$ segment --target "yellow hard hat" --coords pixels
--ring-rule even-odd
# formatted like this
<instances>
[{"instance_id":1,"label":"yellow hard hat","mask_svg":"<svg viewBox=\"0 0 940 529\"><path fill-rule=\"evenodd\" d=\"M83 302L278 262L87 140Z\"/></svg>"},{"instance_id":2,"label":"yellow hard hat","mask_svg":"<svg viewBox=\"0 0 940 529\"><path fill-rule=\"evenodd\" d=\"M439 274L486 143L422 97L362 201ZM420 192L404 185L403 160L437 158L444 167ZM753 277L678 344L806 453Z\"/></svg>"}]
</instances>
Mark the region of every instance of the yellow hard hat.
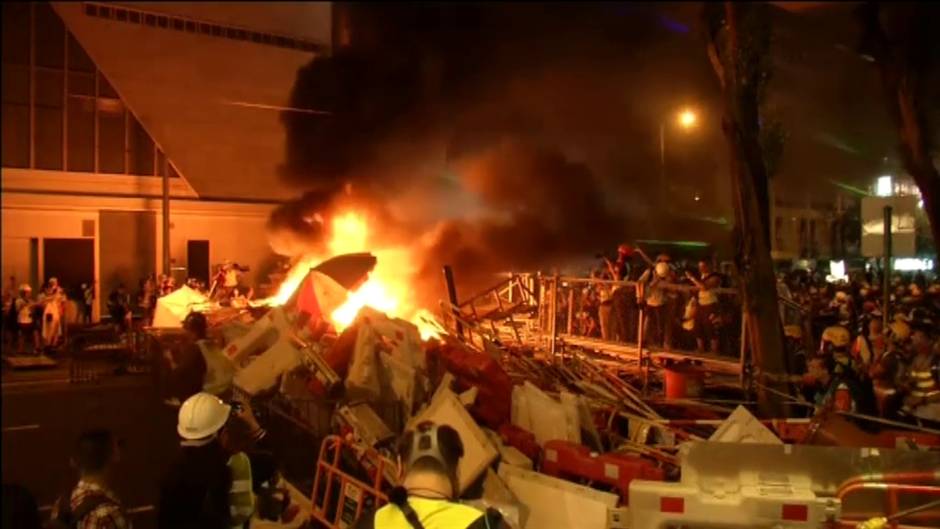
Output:
<instances>
[{"instance_id":1,"label":"yellow hard hat","mask_svg":"<svg viewBox=\"0 0 940 529\"><path fill-rule=\"evenodd\" d=\"M803 335L801 326L797 325L784 325L784 335L789 338L800 339Z\"/></svg>"},{"instance_id":2,"label":"yellow hard hat","mask_svg":"<svg viewBox=\"0 0 940 529\"><path fill-rule=\"evenodd\" d=\"M909 324L900 320L898 320L891 323L888 327L891 336L896 339L903 340L908 339L911 334L911 329Z\"/></svg>"},{"instance_id":3,"label":"yellow hard hat","mask_svg":"<svg viewBox=\"0 0 940 529\"><path fill-rule=\"evenodd\" d=\"M831 343L834 347L842 347L846 346L850 343L851 337L848 330L841 326L830 326L825 329L822 336L822 341Z\"/></svg>"}]
</instances>

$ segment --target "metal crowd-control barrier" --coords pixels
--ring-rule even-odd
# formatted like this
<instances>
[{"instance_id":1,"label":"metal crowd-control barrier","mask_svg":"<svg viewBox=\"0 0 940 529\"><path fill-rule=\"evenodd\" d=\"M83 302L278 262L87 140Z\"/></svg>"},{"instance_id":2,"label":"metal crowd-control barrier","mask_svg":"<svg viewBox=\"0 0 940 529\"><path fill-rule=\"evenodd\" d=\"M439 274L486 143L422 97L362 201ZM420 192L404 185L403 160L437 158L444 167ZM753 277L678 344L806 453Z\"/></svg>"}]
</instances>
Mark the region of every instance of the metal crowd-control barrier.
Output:
<instances>
[{"instance_id":1,"label":"metal crowd-control barrier","mask_svg":"<svg viewBox=\"0 0 940 529\"><path fill-rule=\"evenodd\" d=\"M372 449L357 454L358 449L336 434L325 437L320 449L312 494L312 516L320 523L331 529L345 529L351 526L363 513L387 503L388 499L383 490L383 480L388 466L392 464ZM364 479L354 476L343 467L343 462L350 456L360 463L366 463L368 478Z\"/></svg>"},{"instance_id":2,"label":"metal crowd-control barrier","mask_svg":"<svg viewBox=\"0 0 940 529\"><path fill-rule=\"evenodd\" d=\"M697 318L685 318L688 302L698 293L694 286L670 284L661 286L666 292L666 303L656 309L637 303L637 283L573 277L543 276L540 280L541 302L539 314L539 328L551 348L555 344L588 348L622 357L646 367L653 361L692 360L702 364L706 369L729 374L741 374L745 362L742 308L737 290L724 288L714 289L719 301L717 307L710 309L717 332L717 340L706 337L699 343Z\"/></svg>"},{"instance_id":3,"label":"metal crowd-control barrier","mask_svg":"<svg viewBox=\"0 0 940 529\"><path fill-rule=\"evenodd\" d=\"M835 495L843 504L843 516L838 522L837 527L847 529L867 526L861 524L865 520L846 516L844 504L847 497L867 492L874 494L884 493L884 506L881 511L885 524L870 524L871 527L886 527L894 529L911 526L899 524L901 520L919 523L927 523L927 528L940 526L940 491L940 473L931 470L923 472L913 472L863 475L848 480L841 485ZM901 509L901 496L909 500L905 509ZM933 498L935 500L924 503L925 498Z\"/></svg>"}]
</instances>

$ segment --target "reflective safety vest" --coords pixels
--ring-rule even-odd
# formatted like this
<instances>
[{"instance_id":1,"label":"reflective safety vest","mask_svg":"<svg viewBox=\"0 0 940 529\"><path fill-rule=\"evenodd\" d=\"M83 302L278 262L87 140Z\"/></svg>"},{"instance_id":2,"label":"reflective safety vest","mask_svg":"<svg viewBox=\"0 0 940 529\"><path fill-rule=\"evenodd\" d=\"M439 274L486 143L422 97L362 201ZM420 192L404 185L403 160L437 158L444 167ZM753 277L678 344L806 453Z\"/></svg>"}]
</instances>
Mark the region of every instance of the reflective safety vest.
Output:
<instances>
[{"instance_id":1,"label":"reflective safety vest","mask_svg":"<svg viewBox=\"0 0 940 529\"><path fill-rule=\"evenodd\" d=\"M229 505L231 520L231 527L236 528L241 528L249 521L255 510L255 499L252 489L252 477L250 459L244 452L240 452L230 457L227 464L230 470L232 481L229 497Z\"/></svg>"},{"instance_id":2,"label":"reflective safety vest","mask_svg":"<svg viewBox=\"0 0 940 529\"><path fill-rule=\"evenodd\" d=\"M225 355L221 349L214 347L210 341L206 340L199 340L197 344L201 352L205 362L206 370L203 387L203 391L216 395L220 395L227 391L231 386L232 380L235 372L235 368L231 360Z\"/></svg>"},{"instance_id":3,"label":"reflective safety vest","mask_svg":"<svg viewBox=\"0 0 940 529\"><path fill-rule=\"evenodd\" d=\"M934 372L936 363L935 358L931 357L927 362L915 362L911 365L909 373L911 388L910 395L918 399L933 400L940 396L940 392Z\"/></svg>"},{"instance_id":4,"label":"reflective safety vest","mask_svg":"<svg viewBox=\"0 0 940 529\"><path fill-rule=\"evenodd\" d=\"M477 509L467 505L446 500L415 497L409 497L407 501L417 515L425 529L468 529L485 528L484 513ZM376 511L372 520L374 529L413 529L400 508L390 503ZM368 526L361 524L356 527Z\"/></svg>"}]
</instances>

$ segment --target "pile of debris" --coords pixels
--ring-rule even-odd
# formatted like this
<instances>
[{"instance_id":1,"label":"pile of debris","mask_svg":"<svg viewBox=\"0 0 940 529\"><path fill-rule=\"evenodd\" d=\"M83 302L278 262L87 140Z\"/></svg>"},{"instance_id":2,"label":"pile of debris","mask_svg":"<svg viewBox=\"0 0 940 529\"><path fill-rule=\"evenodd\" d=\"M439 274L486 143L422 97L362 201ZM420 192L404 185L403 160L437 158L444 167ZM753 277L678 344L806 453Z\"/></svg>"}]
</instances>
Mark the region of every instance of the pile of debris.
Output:
<instances>
[{"instance_id":1,"label":"pile of debris","mask_svg":"<svg viewBox=\"0 0 940 529\"><path fill-rule=\"evenodd\" d=\"M698 507L715 514L684 467L690 441L783 444L780 437L740 406L729 418L706 407L686 407L679 419L664 418L664 409L647 401L613 369L582 353L548 356L536 350L504 346L490 339L470 343L443 328L436 339L422 340L417 326L365 306L338 336L314 314L299 305L293 302L250 314L218 320L215 330L234 369L232 384L236 391L257 401L276 401L298 421L325 438L312 499L312 516L331 527L347 527L362 510L385 500L383 493L397 483L392 446L399 433L424 420L450 425L459 432L466 451L458 470L460 496L477 505L498 508L513 528L592 528L644 527L650 519L667 520L671 514L692 515ZM771 512L761 505L795 500L794 489L810 514L838 518L838 508L816 497L813 487L764 489L750 496L747 487L759 485L760 479L724 480L723 506ZM923 468L940 468L937 452L921 452L929 460ZM331 467L348 477L340 482L327 479Z\"/></svg>"}]
</instances>

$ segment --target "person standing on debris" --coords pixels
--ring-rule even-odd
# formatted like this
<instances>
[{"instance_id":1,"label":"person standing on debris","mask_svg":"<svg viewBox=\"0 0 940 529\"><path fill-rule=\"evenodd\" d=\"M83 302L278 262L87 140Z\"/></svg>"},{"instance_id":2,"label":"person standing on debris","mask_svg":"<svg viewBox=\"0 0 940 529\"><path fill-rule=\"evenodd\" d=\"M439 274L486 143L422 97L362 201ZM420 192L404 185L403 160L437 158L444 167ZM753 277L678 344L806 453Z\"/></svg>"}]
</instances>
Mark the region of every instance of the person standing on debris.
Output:
<instances>
[{"instance_id":1,"label":"person standing on debris","mask_svg":"<svg viewBox=\"0 0 940 529\"><path fill-rule=\"evenodd\" d=\"M653 266L645 271L638 281L637 297L638 303L645 306L645 334L649 339L651 345L660 345L666 349L670 349L672 345L672 307L675 295L672 291L666 289L665 286L675 282L675 274L670 265L671 260L667 254L660 254Z\"/></svg>"},{"instance_id":2,"label":"person standing on debris","mask_svg":"<svg viewBox=\"0 0 940 529\"><path fill-rule=\"evenodd\" d=\"M110 487L115 467L120 459L120 452L115 437L107 430L92 430L82 434L78 441L72 463L77 468L80 477L76 486L67 494L59 498L53 507L50 526L54 528L99 529L126 529L131 527L120 501Z\"/></svg>"},{"instance_id":3,"label":"person standing on debris","mask_svg":"<svg viewBox=\"0 0 940 529\"><path fill-rule=\"evenodd\" d=\"M403 435L398 445L398 454L405 473L400 485L389 491L389 503L375 511L364 513L354 525L352 529L493 529L506 527L498 511L489 509L485 512L455 501L458 491L457 470L460 458L464 455L463 446L457 431L449 426L425 421Z\"/></svg>"},{"instance_id":4,"label":"person standing on debris","mask_svg":"<svg viewBox=\"0 0 940 529\"><path fill-rule=\"evenodd\" d=\"M251 493L251 470L244 453L230 454L227 448L231 441L229 427L230 419L235 416L252 425L251 438L257 441L266 434L255 422L237 411L214 395L199 393L189 398L180 408L177 431L182 440L179 457L171 467L161 487L157 526L162 529L231 529L247 523L254 509L254 499Z\"/></svg>"},{"instance_id":5,"label":"person standing on debris","mask_svg":"<svg viewBox=\"0 0 940 529\"><path fill-rule=\"evenodd\" d=\"M686 277L698 288L697 299L697 309L695 313L695 321L696 339L698 352L705 352L705 341L708 340L711 352L716 355L719 351L719 335L718 331L721 315L719 309L719 299L715 289L720 287L720 276L712 271L711 266L707 261L701 260L698 265L700 277L696 278L692 273L686 271Z\"/></svg>"}]
</instances>

